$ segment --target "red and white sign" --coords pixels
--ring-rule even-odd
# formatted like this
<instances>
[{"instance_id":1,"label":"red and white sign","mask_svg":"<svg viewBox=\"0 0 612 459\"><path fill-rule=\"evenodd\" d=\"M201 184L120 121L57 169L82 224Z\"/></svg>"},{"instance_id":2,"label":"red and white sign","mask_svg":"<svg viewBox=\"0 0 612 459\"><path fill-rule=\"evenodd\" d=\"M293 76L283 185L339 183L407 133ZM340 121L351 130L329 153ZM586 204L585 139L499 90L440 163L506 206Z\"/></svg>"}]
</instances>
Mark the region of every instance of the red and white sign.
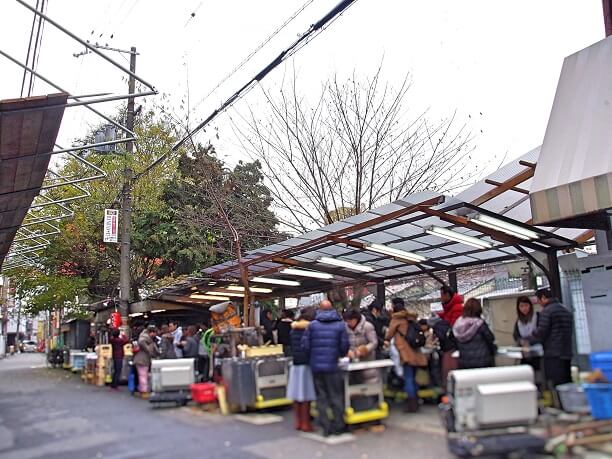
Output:
<instances>
[{"instance_id":1,"label":"red and white sign","mask_svg":"<svg viewBox=\"0 0 612 459\"><path fill-rule=\"evenodd\" d=\"M119 211L112 209L105 209L104 227L104 231L103 242L118 242Z\"/></svg>"}]
</instances>

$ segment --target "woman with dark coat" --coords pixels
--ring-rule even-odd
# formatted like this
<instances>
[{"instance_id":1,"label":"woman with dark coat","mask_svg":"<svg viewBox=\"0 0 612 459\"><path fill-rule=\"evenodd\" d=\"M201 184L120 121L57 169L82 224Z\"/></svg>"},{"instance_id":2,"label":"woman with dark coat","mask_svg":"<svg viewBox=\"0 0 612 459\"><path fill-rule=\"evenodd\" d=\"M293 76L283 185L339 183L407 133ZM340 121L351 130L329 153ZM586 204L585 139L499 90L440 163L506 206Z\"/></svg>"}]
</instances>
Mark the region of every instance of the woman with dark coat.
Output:
<instances>
[{"instance_id":1,"label":"woman with dark coat","mask_svg":"<svg viewBox=\"0 0 612 459\"><path fill-rule=\"evenodd\" d=\"M497 350L495 343L495 338L488 326L481 317L482 311L482 307L479 300L472 298L466 301L462 316L455 323L453 327L453 333L457 342L459 353L459 368L463 369L491 367L495 366L495 357Z\"/></svg>"},{"instance_id":2,"label":"woman with dark coat","mask_svg":"<svg viewBox=\"0 0 612 459\"><path fill-rule=\"evenodd\" d=\"M311 423L310 412L310 402L317 399L311 370L309 364L309 356L302 348L301 341L305 331L311 322L315 317L315 310L311 307L302 309L299 320L292 322L290 331L291 347L293 355L293 364L290 369L287 393L287 397L293 401L295 424L295 429L310 433L314 430Z\"/></svg>"}]
</instances>

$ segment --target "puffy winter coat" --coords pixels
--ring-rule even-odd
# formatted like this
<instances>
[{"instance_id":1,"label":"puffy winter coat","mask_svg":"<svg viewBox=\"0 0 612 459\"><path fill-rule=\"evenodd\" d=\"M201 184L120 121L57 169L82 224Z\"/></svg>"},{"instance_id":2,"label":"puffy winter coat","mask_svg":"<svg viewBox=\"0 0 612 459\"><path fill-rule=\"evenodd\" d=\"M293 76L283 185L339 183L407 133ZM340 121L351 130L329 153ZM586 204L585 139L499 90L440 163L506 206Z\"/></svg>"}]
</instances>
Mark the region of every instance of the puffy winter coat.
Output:
<instances>
[{"instance_id":1,"label":"puffy winter coat","mask_svg":"<svg viewBox=\"0 0 612 459\"><path fill-rule=\"evenodd\" d=\"M495 343L495 338L488 326L482 319L462 317L458 319L453 327L453 333L457 342L459 353L459 367L463 369L491 367L495 365L495 357L497 350Z\"/></svg>"},{"instance_id":2,"label":"puffy winter coat","mask_svg":"<svg viewBox=\"0 0 612 459\"><path fill-rule=\"evenodd\" d=\"M388 341L395 337L394 343L399 353L402 364L406 364L417 367L427 366L427 357L422 353L412 348L409 344L406 339L410 322L415 322L418 317L414 314L406 310L398 312L392 314L390 325L384 339Z\"/></svg>"},{"instance_id":3,"label":"puffy winter coat","mask_svg":"<svg viewBox=\"0 0 612 459\"><path fill-rule=\"evenodd\" d=\"M370 322L362 315L360 320L355 329L347 328L349 339L350 349L355 352L358 348L363 347L367 348L367 355L363 356L360 356L360 360L367 361L375 360L376 356L375 350L378 348L378 340L376 331L374 325Z\"/></svg>"},{"instance_id":4,"label":"puffy winter coat","mask_svg":"<svg viewBox=\"0 0 612 459\"><path fill-rule=\"evenodd\" d=\"M444 310L437 315L441 318L450 324L453 327L458 318L460 318L463 313L463 297L457 293L455 293L449 302L442 304Z\"/></svg>"},{"instance_id":5,"label":"puffy winter coat","mask_svg":"<svg viewBox=\"0 0 612 459\"><path fill-rule=\"evenodd\" d=\"M293 360L294 365L309 365L309 358L307 353L303 350L301 342L304 334L310 323L309 321L305 320L300 320L292 323L291 326L290 337Z\"/></svg>"},{"instance_id":6,"label":"puffy winter coat","mask_svg":"<svg viewBox=\"0 0 612 459\"><path fill-rule=\"evenodd\" d=\"M159 353L158 348L156 344L151 337L146 329L140 333L138 340L139 352L136 353L133 361L135 366L143 366L150 367L152 359L157 357Z\"/></svg>"},{"instance_id":7,"label":"puffy winter coat","mask_svg":"<svg viewBox=\"0 0 612 459\"><path fill-rule=\"evenodd\" d=\"M533 336L530 342L535 343L542 343L544 350L544 358L550 358L571 359L573 355L573 318L571 312L556 299L551 299L550 303L545 306L539 315L538 327Z\"/></svg>"},{"instance_id":8,"label":"puffy winter coat","mask_svg":"<svg viewBox=\"0 0 612 459\"><path fill-rule=\"evenodd\" d=\"M345 356L348 352L349 348L349 340L346 325L335 310L319 310L316 315L316 320L310 323L302 338L302 347L308 356L311 368L313 373L332 373L338 371L338 359Z\"/></svg>"}]
</instances>

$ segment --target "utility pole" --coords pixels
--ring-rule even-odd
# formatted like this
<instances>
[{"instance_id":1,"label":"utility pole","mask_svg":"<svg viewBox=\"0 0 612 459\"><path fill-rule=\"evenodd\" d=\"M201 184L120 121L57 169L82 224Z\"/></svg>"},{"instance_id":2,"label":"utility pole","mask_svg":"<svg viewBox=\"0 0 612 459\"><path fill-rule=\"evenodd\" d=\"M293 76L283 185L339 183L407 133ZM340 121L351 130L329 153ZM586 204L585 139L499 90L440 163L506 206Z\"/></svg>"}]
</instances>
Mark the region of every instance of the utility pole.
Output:
<instances>
[{"instance_id":1,"label":"utility pole","mask_svg":"<svg viewBox=\"0 0 612 459\"><path fill-rule=\"evenodd\" d=\"M134 147L134 141L128 141L126 144L126 152L125 165L123 173L123 180L121 206L120 274L119 311L121 315L122 323L122 327L126 333L129 331L128 322L129 303L131 287L130 264L131 230L132 196L132 186L133 172L128 165L128 160L133 153ZM95 44L94 47L121 53L130 54L130 70L132 74L129 76L128 85L128 94L135 94L135 80L134 76L136 69L136 57L138 54L135 47L131 47L129 51ZM126 128L133 133L134 127L134 117L135 113L134 108L134 97L129 97L127 105L126 124ZM79 57L90 53L89 49L85 51L73 54L74 57Z\"/></svg>"},{"instance_id":2,"label":"utility pole","mask_svg":"<svg viewBox=\"0 0 612 459\"><path fill-rule=\"evenodd\" d=\"M128 166L127 158L130 158L133 152L134 145L133 141L128 141L126 147L127 153L126 162L126 166L123 173L124 177L121 206L122 224L120 254L120 310L123 327L127 326L128 320L128 311L131 287L130 264L131 231L132 193L132 178L133 172ZM131 132L134 128L134 97L129 97L127 107L126 126ZM136 58L137 54L135 46L130 48L130 70L133 74L136 70ZM135 94L135 78L130 74L129 81L129 94Z\"/></svg>"}]
</instances>

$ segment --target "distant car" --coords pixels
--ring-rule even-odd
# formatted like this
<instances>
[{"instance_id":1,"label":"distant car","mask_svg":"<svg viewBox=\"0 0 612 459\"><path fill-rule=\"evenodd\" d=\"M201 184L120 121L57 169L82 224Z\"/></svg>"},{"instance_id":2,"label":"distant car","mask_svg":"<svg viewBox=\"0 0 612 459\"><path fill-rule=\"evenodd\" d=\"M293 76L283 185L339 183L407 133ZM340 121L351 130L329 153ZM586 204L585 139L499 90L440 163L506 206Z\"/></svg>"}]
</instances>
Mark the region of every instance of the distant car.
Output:
<instances>
[{"instance_id":1,"label":"distant car","mask_svg":"<svg viewBox=\"0 0 612 459\"><path fill-rule=\"evenodd\" d=\"M37 346L38 346L36 341L29 340L25 340L21 342L21 351L24 352L36 352L37 350Z\"/></svg>"}]
</instances>

